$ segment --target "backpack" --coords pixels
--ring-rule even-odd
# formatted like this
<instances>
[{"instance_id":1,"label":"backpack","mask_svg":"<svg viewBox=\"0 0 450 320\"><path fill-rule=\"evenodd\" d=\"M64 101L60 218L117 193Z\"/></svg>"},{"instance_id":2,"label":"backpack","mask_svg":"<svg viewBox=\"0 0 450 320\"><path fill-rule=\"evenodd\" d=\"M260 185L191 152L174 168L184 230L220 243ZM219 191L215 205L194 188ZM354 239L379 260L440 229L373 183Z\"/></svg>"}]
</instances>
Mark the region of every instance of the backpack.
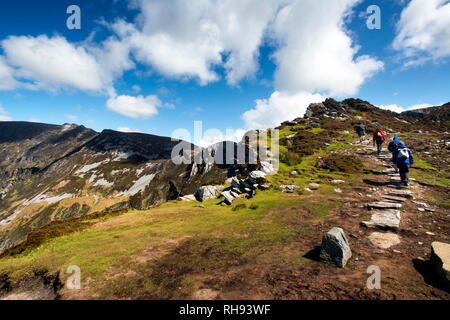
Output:
<instances>
[{"instance_id":1,"label":"backpack","mask_svg":"<svg viewBox=\"0 0 450 320\"><path fill-rule=\"evenodd\" d=\"M382 136L381 132L378 131L377 133L377 137L380 138L382 138Z\"/></svg>"},{"instance_id":2,"label":"backpack","mask_svg":"<svg viewBox=\"0 0 450 320\"><path fill-rule=\"evenodd\" d=\"M397 159L403 161L407 160L408 158L409 160L409 149L407 148L401 148L403 149L399 149Z\"/></svg>"},{"instance_id":3,"label":"backpack","mask_svg":"<svg viewBox=\"0 0 450 320\"><path fill-rule=\"evenodd\" d=\"M393 141L391 145L390 143L390 146L389 151L394 152L397 148L398 146L403 145L405 144L400 140L396 140L398 141Z\"/></svg>"}]
</instances>

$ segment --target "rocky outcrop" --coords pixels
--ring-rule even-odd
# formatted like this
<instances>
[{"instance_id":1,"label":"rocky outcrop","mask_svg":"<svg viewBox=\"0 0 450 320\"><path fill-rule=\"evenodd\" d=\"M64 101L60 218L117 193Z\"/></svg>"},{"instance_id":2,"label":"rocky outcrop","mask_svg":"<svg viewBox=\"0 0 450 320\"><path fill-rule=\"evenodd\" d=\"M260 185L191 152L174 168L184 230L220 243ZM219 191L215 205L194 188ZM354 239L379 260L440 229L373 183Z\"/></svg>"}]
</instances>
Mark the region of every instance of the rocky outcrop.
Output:
<instances>
[{"instance_id":1,"label":"rocky outcrop","mask_svg":"<svg viewBox=\"0 0 450 320\"><path fill-rule=\"evenodd\" d=\"M325 262L336 266L340 268L344 268L347 263L347 261L351 258L352 254L351 250L349 246L348 241L342 228L334 227L323 236L321 249L320 254L320 259Z\"/></svg>"},{"instance_id":2,"label":"rocky outcrop","mask_svg":"<svg viewBox=\"0 0 450 320\"><path fill-rule=\"evenodd\" d=\"M231 187L228 188L220 194L224 197L224 204L231 205L236 198L252 198L256 193L256 189L266 190L270 187L267 181L265 172L260 171L252 171L246 179L239 179L236 177L231 178Z\"/></svg>"},{"instance_id":3,"label":"rocky outcrop","mask_svg":"<svg viewBox=\"0 0 450 320\"><path fill-rule=\"evenodd\" d=\"M220 192L223 188L223 186L203 186L199 188L198 188L195 194L196 199L201 202L216 198L219 194Z\"/></svg>"}]
</instances>

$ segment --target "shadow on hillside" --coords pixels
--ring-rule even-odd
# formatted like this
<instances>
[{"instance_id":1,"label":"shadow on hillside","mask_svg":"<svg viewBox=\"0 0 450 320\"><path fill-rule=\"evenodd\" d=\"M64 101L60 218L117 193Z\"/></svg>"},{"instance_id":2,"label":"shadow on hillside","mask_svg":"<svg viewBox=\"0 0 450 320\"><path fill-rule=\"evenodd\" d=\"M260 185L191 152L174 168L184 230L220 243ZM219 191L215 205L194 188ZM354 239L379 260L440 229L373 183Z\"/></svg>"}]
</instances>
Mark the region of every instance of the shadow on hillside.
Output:
<instances>
[{"instance_id":1,"label":"shadow on hillside","mask_svg":"<svg viewBox=\"0 0 450 320\"><path fill-rule=\"evenodd\" d=\"M321 246L316 246L315 248L307 252L303 257L311 260L320 262L320 256Z\"/></svg>"},{"instance_id":2,"label":"shadow on hillside","mask_svg":"<svg viewBox=\"0 0 450 320\"><path fill-rule=\"evenodd\" d=\"M436 273L433 269L433 267L430 261L426 261L419 259L413 259L413 264L415 269L423 276L425 283L436 288L447 292L450 293L450 287L444 285L442 279Z\"/></svg>"}]
</instances>

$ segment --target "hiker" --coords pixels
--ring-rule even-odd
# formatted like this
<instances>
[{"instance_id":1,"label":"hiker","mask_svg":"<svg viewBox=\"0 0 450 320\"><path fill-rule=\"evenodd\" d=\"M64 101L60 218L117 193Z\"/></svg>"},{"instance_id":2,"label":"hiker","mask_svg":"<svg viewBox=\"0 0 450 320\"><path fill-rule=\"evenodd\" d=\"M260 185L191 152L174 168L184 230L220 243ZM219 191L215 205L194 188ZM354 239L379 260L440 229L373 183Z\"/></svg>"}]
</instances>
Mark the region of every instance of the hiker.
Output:
<instances>
[{"instance_id":1,"label":"hiker","mask_svg":"<svg viewBox=\"0 0 450 320\"><path fill-rule=\"evenodd\" d=\"M401 145L405 145L403 141L402 141L396 136L394 136L393 140L389 143L388 148L388 149L392 154L393 158L394 157L394 153L398 146ZM393 161L394 163L395 173L398 173L399 171L399 170L395 162Z\"/></svg>"},{"instance_id":2,"label":"hiker","mask_svg":"<svg viewBox=\"0 0 450 320\"><path fill-rule=\"evenodd\" d=\"M386 140L386 136L385 135L381 129L378 129L374 132L373 137L373 143L374 147L376 142L377 146L377 154L380 155L382 150L382 145L385 141Z\"/></svg>"},{"instance_id":3,"label":"hiker","mask_svg":"<svg viewBox=\"0 0 450 320\"><path fill-rule=\"evenodd\" d=\"M361 124L359 124L355 129L355 130L358 135L360 139L360 142L361 144L364 139L366 134L366 129L365 125Z\"/></svg>"},{"instance_id":4,"label":"hiker","mask_svg":"<svg viewBox=\"0 0 450 320\"><path fill-rule=\"evenodd\" d=\"M407 146L403 143L401 145L397 146L397 147L393 154L393 161L397 166L399 170L401 179L401 182L406 186L410 185L409 184L409 166L414 164L414 161L413 156L411 152Z\"/></svg>"}]
</instances>

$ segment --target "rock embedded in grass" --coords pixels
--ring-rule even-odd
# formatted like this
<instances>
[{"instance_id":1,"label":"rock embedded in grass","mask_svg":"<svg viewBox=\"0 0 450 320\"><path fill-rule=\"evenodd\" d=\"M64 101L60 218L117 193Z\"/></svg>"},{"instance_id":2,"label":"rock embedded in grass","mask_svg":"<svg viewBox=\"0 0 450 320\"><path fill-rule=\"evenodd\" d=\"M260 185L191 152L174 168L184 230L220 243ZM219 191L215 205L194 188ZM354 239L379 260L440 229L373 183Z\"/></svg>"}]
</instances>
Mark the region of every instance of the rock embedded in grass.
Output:
<instances>
[{"instance_id":1,"label":"rock embedded in grass","mask_svg":"<svg viewBox=\"0 0 450 320\"><path fill-rule=\"evenodd\" d=\"M340 268L344 268L348 261L351 257L352 253L343 229L338 227L334 227L323 236L321 249L320 254L320 259L325 262L336 266Z\"/></svg>"}]
</instances>

